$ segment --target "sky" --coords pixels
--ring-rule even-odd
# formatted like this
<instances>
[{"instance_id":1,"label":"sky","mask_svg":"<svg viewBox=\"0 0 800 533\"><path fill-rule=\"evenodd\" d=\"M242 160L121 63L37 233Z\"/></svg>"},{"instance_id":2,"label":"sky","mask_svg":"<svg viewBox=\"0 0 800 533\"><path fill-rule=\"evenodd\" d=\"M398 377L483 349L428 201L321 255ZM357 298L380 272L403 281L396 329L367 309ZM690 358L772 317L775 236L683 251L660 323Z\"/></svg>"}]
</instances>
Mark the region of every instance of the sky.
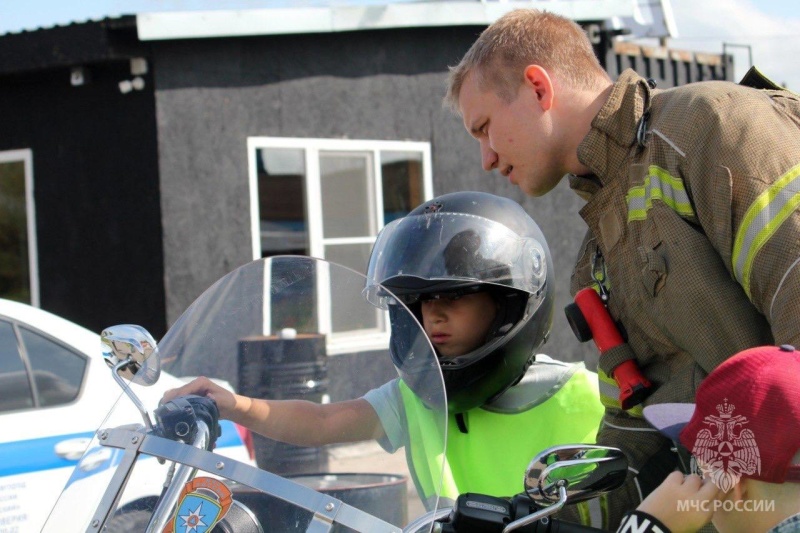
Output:
<instances>
[{"instance_id":1,"label":"sky","mask_svg":"<svg viewBox=\"0 0 800 533\"><path fill-rule=\"evenodd\" d=\"M750 65L750 58L759 69L775 81L800 93L800 36L796 35L800 27L800 0L670 0L679 36L670 40L670 48L717 53L723 52L723 43L728 43L727 51L734 56L736 80L740 78ZM292 5L317 5L382 4L389 0L80 0L76 1L54 0L0 0L0 34L3 33L118 15L162 11L262 8L267 7L286 7ZM530 2L531 6L546 5L545 0Z\"/></svg>"}]
</instances>

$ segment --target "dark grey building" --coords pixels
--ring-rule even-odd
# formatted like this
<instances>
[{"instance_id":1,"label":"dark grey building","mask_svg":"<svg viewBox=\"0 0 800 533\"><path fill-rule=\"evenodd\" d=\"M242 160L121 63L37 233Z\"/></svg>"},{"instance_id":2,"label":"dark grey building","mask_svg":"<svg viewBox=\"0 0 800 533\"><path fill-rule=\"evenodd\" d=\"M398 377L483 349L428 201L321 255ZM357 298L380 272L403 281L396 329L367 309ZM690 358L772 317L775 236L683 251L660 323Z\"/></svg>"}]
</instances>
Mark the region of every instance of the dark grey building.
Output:
<instances>
[{"instance_id":1,"label":"dark grey building","mask_svg":"<svg viewBox=\"0 0 800 533\"><path fill-rule=\"evenodd\" d=\"M596 350L575 340L560 310L569 302L569 271L585 228L577 213L583 202L563 185L544 199L525 198L501 178L481 172L478 151L458 118L441 106L448 66L455 64L486 25L521 2L418 2L378 6L140 14L0 36L0 193L14 203L0 206L3 248L0 296L28 301L97 331L113 323L140 323L158 337L203 290L222 275L257 257L286 253L309 254L363 270L372 240L382 226L431 196L464 189L481 190L516 198L539 223L548 239L557 269L557 308L554 334L542 351L563 360L591 360ZM581 2L547 1L546 9L565 12L586 27L604 64L613 77L629 66L658 81L662 87L703 79L730 77L730 59L618 42L624 30L608 21L633 14L619 11L630 2ZM348 352L346 335L328 347L329 354ZM574 5L591 6L591 11L576 14Z\"/></svg>"}]
</instances>

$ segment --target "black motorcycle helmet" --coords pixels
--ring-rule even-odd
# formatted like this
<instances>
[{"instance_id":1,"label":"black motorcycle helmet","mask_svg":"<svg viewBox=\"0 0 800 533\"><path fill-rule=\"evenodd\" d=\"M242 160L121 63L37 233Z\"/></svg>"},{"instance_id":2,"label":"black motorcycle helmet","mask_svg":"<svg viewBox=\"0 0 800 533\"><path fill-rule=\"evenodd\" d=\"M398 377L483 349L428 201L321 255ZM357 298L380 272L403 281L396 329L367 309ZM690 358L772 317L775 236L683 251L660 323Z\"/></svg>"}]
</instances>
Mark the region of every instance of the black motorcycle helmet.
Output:
<instances>
[{"instance_id":1,"label":"black motorcycle helmet","mask_svg":"<svg viewBox=\"0 0 800 533\"><path fill-rule=\"evenodd\" d=\"M486 404L520 380L533 359L536 349L546 340L552 323L554 288L547 278L553 271L549 250L540 228L519 204L509 199L482 192L459 192L440 196L424 203L403 218L389 224L379 233L370 255L365 296L372 304L389 309L392 329L389 349L394 363L406 383L415 391L414 352L419 349L418 324L408 324L408 313L397 311L398 301L407 306L418 322L422 322L420 300L433 295L487 290L494 297L498 311L485 344L462 356L440 359L449 411L459 413Z\"/></svg>"}]
</instances>

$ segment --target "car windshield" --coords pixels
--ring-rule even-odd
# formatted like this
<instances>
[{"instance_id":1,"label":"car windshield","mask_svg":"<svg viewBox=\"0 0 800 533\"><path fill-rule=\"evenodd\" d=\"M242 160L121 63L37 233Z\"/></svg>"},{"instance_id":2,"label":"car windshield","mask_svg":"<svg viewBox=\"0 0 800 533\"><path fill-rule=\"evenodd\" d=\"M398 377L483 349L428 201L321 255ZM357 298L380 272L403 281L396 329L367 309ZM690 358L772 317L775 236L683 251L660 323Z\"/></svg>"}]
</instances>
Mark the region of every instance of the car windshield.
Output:
<instances>
[{"instance_id":1,"label":"car windshield","mask_svg":"<svg viewBox=\"0 0 800 533\"><path fill-rule=\"evenodd\" d=\"M371 305L364 296L365 276L340 265L303 256L280 256L253 261L218 280L185 311L154 348L140 338L113 345L118 369L127 369L121 345L132 346L144 365L126 385L131 393L108 399L109 413L79 462L46 523L44 531L98 531L103 525L110 531L172 531L201 532L232 518L234 509L265 531L348 530L365 531L399 531L421 516L431 516L439 504L446 433L446 401L441 373L433 348L413 315L399 303L386 310ZM391 387L401 404L397 427L382 427L383 435L375 440L329 444L319 447L295 446L253 434L253 462L215 453L234 441L248 440L242 427L228 423L216 439L214 452L204 451L199 433L167 432L167 418L185 415L158 406L166 388L164 380L176 376L188 382L193 376L206 376L237 393L254 398L330 403L358 399L372 389ZM160 377L153 385L143 383ZM170 496L173 503L163 510Z\"/></svg>"}]
</instances>

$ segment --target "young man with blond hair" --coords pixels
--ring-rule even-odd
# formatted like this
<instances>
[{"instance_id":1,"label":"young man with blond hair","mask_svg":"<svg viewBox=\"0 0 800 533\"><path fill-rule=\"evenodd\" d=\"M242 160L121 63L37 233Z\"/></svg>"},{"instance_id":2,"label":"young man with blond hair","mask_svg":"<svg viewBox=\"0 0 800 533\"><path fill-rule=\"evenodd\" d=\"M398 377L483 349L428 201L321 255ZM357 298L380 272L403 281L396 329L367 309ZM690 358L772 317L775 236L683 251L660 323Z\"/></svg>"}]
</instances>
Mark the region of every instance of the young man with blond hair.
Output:
<instances>
[{"instance_id":1,"label":"young man with blond hair","mask_svg":"<svg viewBox=\"0 0 800 533\"><path fill-rule=\"evenodd\" d=\"M791 92L776 88L760 89L724 81L708 81L665 90L628 69L613 82L595 56L587 36L575 22L555 14L529 9L510 11L486 29L451 73L446 102L462 116L465 128L479 143L483 169L496 171L532 197L547 194L566 176L572 189L588 202L579 212L589 227L572 274L571 291L593 286L602 295L630 350L605 353L597 368L606 411L598 442L624 449L631 466L628 483L610 495L607 528L614 530L625 511L634 507L674 469L678 461L670 443L642 419L642 404L623 410L613 371L630 356L653 387L644 403L691 402L701 380L732 354L753 346L781 343L800 345L800 238L800 194L800 99ZM769 80L748 76L748 84L769 88Z\"/></svg>"}]
</instances>

